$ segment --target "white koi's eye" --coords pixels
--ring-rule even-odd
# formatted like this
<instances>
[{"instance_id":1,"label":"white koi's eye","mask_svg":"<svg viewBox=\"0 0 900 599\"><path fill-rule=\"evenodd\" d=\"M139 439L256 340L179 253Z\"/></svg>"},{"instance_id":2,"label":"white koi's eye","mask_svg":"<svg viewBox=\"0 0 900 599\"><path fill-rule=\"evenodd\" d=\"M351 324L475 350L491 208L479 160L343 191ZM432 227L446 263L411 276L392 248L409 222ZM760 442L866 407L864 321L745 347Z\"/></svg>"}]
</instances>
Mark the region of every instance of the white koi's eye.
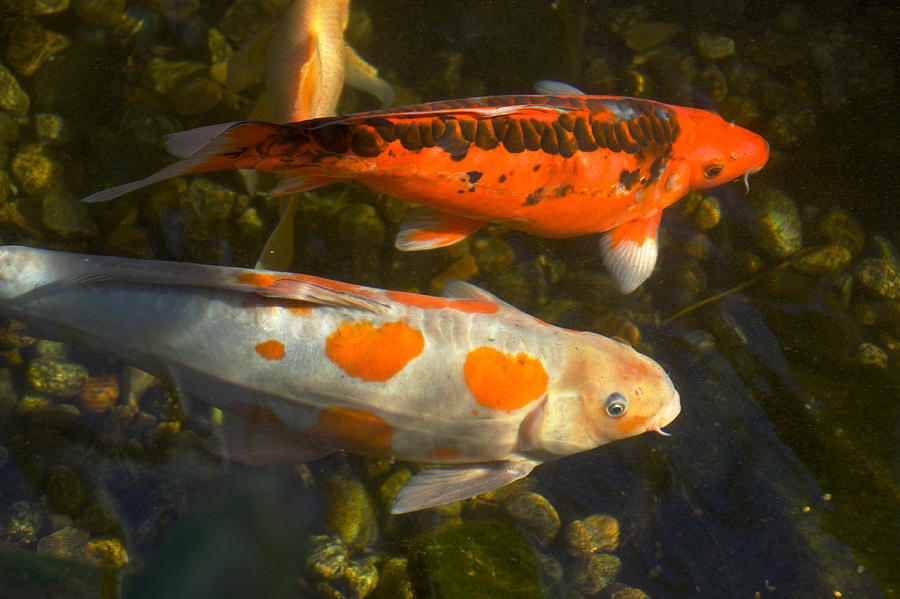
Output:
<instances>
[{"instance_id":1,"label":"white koi's eye","mask_svg":"<svg viewBox=\"0 0 900 599\"><path fill-rule=\"evenodd\" d=\"M606 412L610 417L617 418L623 416L627 410L628 404L627 399L619 393L615 392L608 396L605 402L605 408Z\"/></svg>"}]
</instances>

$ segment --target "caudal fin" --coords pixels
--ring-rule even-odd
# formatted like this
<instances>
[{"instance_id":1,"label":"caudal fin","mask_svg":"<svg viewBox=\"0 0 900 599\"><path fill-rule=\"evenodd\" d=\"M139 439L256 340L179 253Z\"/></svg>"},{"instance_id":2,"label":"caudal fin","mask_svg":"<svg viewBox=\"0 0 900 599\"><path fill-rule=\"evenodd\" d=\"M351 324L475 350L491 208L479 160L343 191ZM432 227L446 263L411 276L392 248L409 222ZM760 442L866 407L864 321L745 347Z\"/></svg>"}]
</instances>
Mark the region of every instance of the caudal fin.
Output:
<instances>
[{"instance_id":1,"label":"caudal fin","mask_svg":"<svg viewBox=\"0 0 900 599\"><path fill-rule=\"evenodd\" d=\"M97 192L84 198L83 202L97 202L109 200L169 178L190 174L235 169L237 157L244 151L257 145L278 130L282 126L263 122L245 121L224 123L196 128L167 136L165 143L166 149L180 160L143 179L127 183Z\"/></svg>"}]
</instances>

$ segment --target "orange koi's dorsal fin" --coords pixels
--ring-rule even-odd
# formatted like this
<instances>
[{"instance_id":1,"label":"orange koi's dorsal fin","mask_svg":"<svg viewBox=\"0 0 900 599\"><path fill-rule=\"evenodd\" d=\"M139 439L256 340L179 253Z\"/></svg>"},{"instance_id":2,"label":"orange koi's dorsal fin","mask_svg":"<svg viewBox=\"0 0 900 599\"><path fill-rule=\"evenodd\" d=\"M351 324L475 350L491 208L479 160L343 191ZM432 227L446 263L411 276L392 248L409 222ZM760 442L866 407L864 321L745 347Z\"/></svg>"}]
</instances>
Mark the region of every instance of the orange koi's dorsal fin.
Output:
<instances>
[{"instance_id":1,"label":"orange koi's dorsal fin","mask_svg":"<svg viewBox=\"0 0 900 599\"><path fill-rule=\"evenodd\" d=\"M395 247L403 251L414 251L435 249L455 244L480 229L485 223L481 221L457 216L437 211L429 208L417 206L409 210L400 226L395 243Z\"/></svg>"},{"instance_id":2,"label":"orange koi's dorsal fin","mask_svg":"<svg viewBox=\"0 0 900 599\"><path fill-rule=\"evenodd\" d=\"M538 80L535 84L535 91L540 94L551 95L584 95L584 92L567 83L553 80Z\"/></svg>"},{"instance_id":3,"label":"orange koi's dorsal fin","mask_svg":"<svg viewBox=\"0 0 900 599\"><path fill-rule=\"evenodd\" d=\"M648 217L631 220L604 234L601 240L601 250L604 264L622 293L630 293L638 287L651 275L656 262L658 251L657 235L661 212Z\"/></svg>"},{"instance_id":4,"label":"orange koi's dorsal fin","mask_svg":"<svg viewBox=\"0 0 900 599\"><path fill-rule=\"evenodd\" d=\"M190 174L228 170L238 167L237 160L244 151L255 146L283 127L275 124L251 121L215 124L168 135L165 142L166 150L181 160L167 166L146 178L127 183L97 192L83 199L84 202L97 202L109 200L169 178Z\"/></svg>"}]
</instances>

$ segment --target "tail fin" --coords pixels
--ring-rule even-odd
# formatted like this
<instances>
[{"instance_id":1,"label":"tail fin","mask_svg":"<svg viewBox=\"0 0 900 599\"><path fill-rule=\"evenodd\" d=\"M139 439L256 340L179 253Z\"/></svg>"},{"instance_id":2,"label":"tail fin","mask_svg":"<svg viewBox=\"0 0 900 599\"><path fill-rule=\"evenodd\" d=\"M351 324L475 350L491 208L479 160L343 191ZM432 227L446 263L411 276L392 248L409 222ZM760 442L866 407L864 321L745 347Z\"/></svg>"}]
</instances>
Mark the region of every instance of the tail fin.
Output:
<instances>
[{"instance_id":1,"label":"tail fin","mask_svg":"<svg viewBox=\"0 0 900 599\"><path fill-rule=\"evenodd\" d=\"M263 122L243 121L225 123L200 127L166 136L165 148L180 160L143 179L127 183L94 193L83 199L84 202L97 202L109 200L169 178L190 174L235 169L236 157L243 151L256 145L278 130L282 126Z\"/></svg>"}]
</instances>

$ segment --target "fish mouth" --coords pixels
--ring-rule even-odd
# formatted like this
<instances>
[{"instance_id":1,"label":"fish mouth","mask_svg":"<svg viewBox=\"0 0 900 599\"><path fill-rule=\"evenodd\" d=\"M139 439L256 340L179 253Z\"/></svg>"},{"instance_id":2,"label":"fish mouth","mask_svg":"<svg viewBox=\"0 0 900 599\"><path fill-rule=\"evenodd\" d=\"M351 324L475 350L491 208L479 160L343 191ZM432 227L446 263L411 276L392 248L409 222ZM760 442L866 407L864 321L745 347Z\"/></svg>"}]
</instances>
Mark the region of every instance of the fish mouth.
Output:
<instances>
[{"instance_id":1,"label":"fish mouth","mask_svg":"<svg viewBox=\"0 0 900 599\"><path fill-rule=\"evenodd\" d=\"M662 414L653 424L648 427L648 431L652 431L664 436L671 436L671 434L661 429L670 424L677 417L680 412L680 398L676 391L675 393L674 401L669 406L665 413Z\"/></svg>"}]
</instances>

